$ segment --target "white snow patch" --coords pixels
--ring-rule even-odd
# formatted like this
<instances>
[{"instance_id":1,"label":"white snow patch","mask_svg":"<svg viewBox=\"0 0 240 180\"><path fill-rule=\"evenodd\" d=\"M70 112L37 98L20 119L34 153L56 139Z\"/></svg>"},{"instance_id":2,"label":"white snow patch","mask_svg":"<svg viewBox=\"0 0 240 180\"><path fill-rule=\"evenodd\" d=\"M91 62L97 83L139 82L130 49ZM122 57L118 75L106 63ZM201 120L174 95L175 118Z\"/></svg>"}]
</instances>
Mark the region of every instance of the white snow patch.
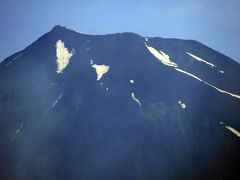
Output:
<instances>
[{"instance_id":1,"label":"white snow patch","mask_svg":"<svg viewBox=\"0 0 240 180\"><path fill-rule=\"evenodd\" d=\"M94 61L91 59L90 60L90 63L92 66Z\"/></svg>"},{"instance_id":2,"label":"white snow patch","mask_svg":"<svg viewBox=\"0 0 240 180\"><path fill-rule=\"evenodd\" d=\"M72 49L71 51L72 55L75 55L76 53L75 49Z\"/></svg>"},{"instance_id":3,"label":"white snow patch","mask_svg":"<svg viewBox=\"0 0 240 180\"><path fill-rule=\"evenodd\" d=\"M209 83L204 81L204 83L208 85L213 88L222 93L227 94L235 98L236 98L240 99L240 95L233 94L231 93L218 88L211 84L209 84Z\"/></svg>"},{"instance_id":4,"label":"white snow patch","mask_svg":"<svg viewBox=\"0 0 240 180\"><path fill-rule=\"evenodd\" d=\"M200 81L204 81L202 79L186 71L182 70L178 68L175 68L176 70L185 74L187 74L187 75L192 77Z\"/></svg>"},{"instance_id":5,"label":"white snow patch","mask_svg":"<svg viewBox=\"0 0 240 180\"><path fill-rule=\"evenodd\" d=\"M178 71L181 72L190 76L198 80L199 81L201 81L211 87L222 93L227 94L235 98L236 98L240 99L240 95L233 94L224 90L220 89L209 83L205 81L204 81L200 78L192 74L178 68L174 68Z\"/></svg>"},{"instance_id":6,"label":"white snow patch","mask_svg":"<svg viewBox=\"0 0 240 180\"><path fill-rule=\"evenodd\" d=\"M179 68L178 69L178 65L172 61L170 60L169 56L165 53L161 51L160 52L160 53L155 49L152 47L147 46L145 42L145 44L146 46L151 53L164 64L171 67L172 67L176 68L174 69L182 73L187 74L187 75L192 77L200 81L202 81L202 79L190 73Z\"/></svg>"},{"instance_id":7,"label":"white snow patch","mask_svg":"<svg viewBox=\"0 0 240 180\"><path fill-rule=\"evenodd\" d=\"M164 64L171 67L172 67L176 68L174 69L189 76L195 79L204 83L213 88L222 93L224 93L236 98L240 99L240 95L233 94L231 93L218 88L213 85L209 84L208 82L204 81L200 78L195 75L192 74L179 68L177 64L171 61L168 55L161 51L160 52L160 53L155 49L153 47L147 46L148 45L144 42L145 45L152 54ZM206 63L212 67L216 67L215 65L208 62L190 53L187 53L191 56L198 60Z\"/></svg>"},{"instance_id":8,"label":"white snow patch","mask_svg":"<svg viewBox=\"0 0 240 180\"><path fill-rule=\"evenodd\" d=\"M21 123L19 127L16 131L15 134L18 135L16 134L20 133L20 131L21 131L23 127L23 123Z\"/></svg>"},{"instance_id":9,"label":"white snow patch","mask_svg":"<svg viewBox=\"0 0 240 180\"><path fill-rule=\"evenodd\" d=\"M20 54L15 57L4 66L5 67L9 66L10 65L15 61L20 58L23 54Z\"/></svg>"},{"instance_id":10,"label":"white snow patch","mask_svg":"<svg viewBox=\"0 0 240 180\"><path fill-rule=\"evenodd\" d=\"M101 85L103 85L102 81L100 84Z\"/></svg>"},{"instance_id":11,"label":"white snow patch","mask_svg":"<svg viewBox=\"0 0 240 180\"><path fill-rule=\"evenodd\" d=\"M146 37L145 40L147 43L149 39Z\"/></svg>"},{"instance_id":12,"label":"white snow patch","mask_svg":"<svg viewBox=\"0 0 240 180\"><path fill-rule=\"evenodd\" d=\"M130 83L133 84L134 82L134 80L130 80Z\"/></svg>"},{"instance_id":13,"label":"white snow patch","mask_svg":"<svg viewBox=\"0 0 240 180\"><path fill-rule=\"evenodd\" d=\"M225 72L222 70L218 71L223 74Z\"/></svg>"},{"instance_id":14,"label":"white snow patch","mask_svg":"<svg viewBox=\"0 0 240 180\"><path fill-rule=\"evenodd\" d=\"M13 141L16 137L21 131L23 127L23 122L22 122L15 132L15 135L12 136L10 140L11 141Z\"/></svg>"},{"instance_id":15,"label":"white snow patch","mask_svg":"<svg viewBox=\"0 0 240 180\"><path fill-rule=\"evenodd\" d=\"M240 137L240 132L239 132L235 129L229 126L224 126L238 137Z\"/></svg>"},{"instance_id":16,"label":"white snow patch","mask_svg":"<svg viewBox=\"0 0 240 180\"><path fill-rule=\"evenodd\" d=\"M217 66L213 64L208 62L208 61L205 60L199 57L188 52L186 52L186 53L195 59L206 64L211 66L212 68L215 67Z\"/></svg>"},{"instance_id":17,"label":"white snow patch","mask_svg":"<svg viewBox=\"0 0 240 180\"><path fill-rule=\"evenodd\" d=\"M131 95L133 100L141 107L142 106L140 101L136 98L134 93L132 91Z\"/></svg>"},{"instance_id":18,"label":"white snow patch","mask_svg":"<svg viewBox=\"0 0 240 180\"><path fill-rule=\"evenodd\" d=\"M17 135L20 131L20 129L17 129L16 132Z\"/></svg>"},{"instance_id":19,"label":"white snow patch","mask_svg":"<svg viewBox=\"0 0 240 180\"><path fill-rule=\"evenodd\" d=\"M170 60L169 56L165 53L161 51L158 52L155 48L148 46L147 46L146 42L145 45L152 55L154 55L159 61L168 66L174 67L178 67L178 65Z\"/></svg>"},{"instance_id":20,"label":"white snow patch","mask_svg":"<svg viewBox=\"0 0 240 180\"><path fill-rule=\"evenodd\" d=\"M69 63L70 58L73 56L73 53L68 51L68 49L64 46L64 42L63 42L60 40L59 39L56 43L55 48L56 46L56 53L57 61L56 59L57 65L57 71L55 72L59 73L63 73L62 72L66 67Z\"/></svg>"},{"instance_id":21,"label":"white snow patch","mask_svg":"<svg viewBox=\"0 0 240 180\"><path fill-rule=\"evenodd\" d=\"M92 67L96 70L97 76L97 80L100 80L104 74L108 72L110 67L106 65L102 65L92 64Z\"/></svg>"},{"instance_id":22,"label":"white snow patch","mask_svg":"<svg viewBox=\"0 0 240 180\"><path fill-rule=\"evenodd\" d=\"M52 104L52 107L51 108L53 109L62 97L63 95L63 93L60 93L60 94L57 98Z\"/></svg>"},{"instance_id":23,"label":"white snow patch","mask_svg":"<svg viewBox=\"0 0 240 180\"><path fill-rule=\"evenodd\" d=\"M108 89L110 88L106 88L106 91L110 90Z\"/></svg>"},{"instance_id":24,"label":"white snow patch","mask_svg":"<svg viewBox=\"0 0 240 180\"><path fill-rule=\"evenodd\" d=\"M178 103L182 109L185 109L186 108L186 104L180 101L178 101Z\"/></svg>"}]
</instances>

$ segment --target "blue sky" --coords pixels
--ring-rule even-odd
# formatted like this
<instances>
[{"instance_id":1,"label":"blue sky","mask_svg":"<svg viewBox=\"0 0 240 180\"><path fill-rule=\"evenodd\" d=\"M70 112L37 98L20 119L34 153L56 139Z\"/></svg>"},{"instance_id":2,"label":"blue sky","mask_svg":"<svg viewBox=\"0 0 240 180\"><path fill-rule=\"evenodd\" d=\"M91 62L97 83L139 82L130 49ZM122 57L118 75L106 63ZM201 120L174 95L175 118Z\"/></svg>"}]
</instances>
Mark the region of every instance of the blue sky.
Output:
<instances>
[{"instance_id":1,"label":"blue sky","mask_svg":"<svg viewBox=\"0 0 240 180\"><path fill-rule=\"evenodd\" d=\"M230 57L239 62L240 62L240 1L236 0L167 0L169 1L156 0L78 0L0 0L0 19L1 23L0 32L0 61L17 51L21 50L45 33L49 31L54 25L60 24L80 32L88 34L104 34L120 32L134 32L144 36L153 36L177 38L197 40Z\"/></svg>"}]
</instances>

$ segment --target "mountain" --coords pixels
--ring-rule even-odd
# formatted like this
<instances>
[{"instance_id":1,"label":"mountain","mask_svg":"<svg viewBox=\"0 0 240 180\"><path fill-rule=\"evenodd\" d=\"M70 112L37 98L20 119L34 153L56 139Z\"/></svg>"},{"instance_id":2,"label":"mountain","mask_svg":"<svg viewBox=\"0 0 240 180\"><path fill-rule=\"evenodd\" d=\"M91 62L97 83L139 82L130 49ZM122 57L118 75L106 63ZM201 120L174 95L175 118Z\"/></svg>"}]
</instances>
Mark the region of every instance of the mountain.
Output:
<instances>
[{"instance_id":1,"label":"mountain","mask_svg":"<svg viewBox=\"0 0 240 180\"><path fill-rule=\"evenodd\" d=\"M88 35L79 33L61 26L55 26L51 31L45 34L22 51L16 53L2 61L0 67L0 178L5 180L10 179L24 180L33 179L164 179L239 179L240 121L240 65L228 57L196 41L188 40L143 37L133 33L121 33L105 35Z\"/></svg>"}]
</instances>

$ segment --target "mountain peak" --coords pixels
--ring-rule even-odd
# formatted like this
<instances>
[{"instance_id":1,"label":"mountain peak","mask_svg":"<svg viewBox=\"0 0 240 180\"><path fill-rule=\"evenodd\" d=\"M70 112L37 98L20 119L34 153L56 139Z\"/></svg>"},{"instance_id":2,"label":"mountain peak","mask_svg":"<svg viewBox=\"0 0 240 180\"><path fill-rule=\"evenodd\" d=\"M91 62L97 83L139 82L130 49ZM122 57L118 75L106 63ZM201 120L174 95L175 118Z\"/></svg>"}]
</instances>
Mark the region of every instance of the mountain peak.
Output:
<instances>
[{"instance_id":1,"label":"mountain peak","mask_svg":"<svg viewBox=\"0 0 240 180\"><path fill-rule=\"evenodd\" d=\"M55 25L52 29L53 31L56 30L66 30L68 29L64 26L59 25Z\"/></svg>"},{"instance_id":2,"label":"mountain peak","mask_svg":"<svg viewBox=\"0 0 240 180\"><path fill-rule=\"evenodd\" d=\"M55 25L52 29L51 31L53 32L57 32L57 33L61 32L64 33L69 31L73 31L73 30L66 27L67 26ZM74 30L74 32L75 32L75 31Z\"/></svg>"}]
</instances>

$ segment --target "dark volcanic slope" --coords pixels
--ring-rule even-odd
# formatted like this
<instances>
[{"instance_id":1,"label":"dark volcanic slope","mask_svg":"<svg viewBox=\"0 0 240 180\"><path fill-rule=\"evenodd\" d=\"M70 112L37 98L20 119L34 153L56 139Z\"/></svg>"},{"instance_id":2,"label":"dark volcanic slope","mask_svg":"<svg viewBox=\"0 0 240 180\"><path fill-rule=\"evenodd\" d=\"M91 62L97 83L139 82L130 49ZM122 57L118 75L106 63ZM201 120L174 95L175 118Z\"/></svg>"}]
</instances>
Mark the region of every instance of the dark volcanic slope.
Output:
<instances>
[{"instance_id":1,"label":"dark volcanic slope","mask_svg":"<svg viewBox=\"0 0 240 180\"><path fill-rule=\"evenodd\" d=\"M24 50L13 55L3 61L0 65L0 173L1 179L140 179L227 179L240 178L237 169L240 168L239 159L240 101L240 65L231 59L195 41L186 40L155 38L144 38L134 33L126 33L97 36L80 34L60 26L56 26ZM57 54L62 66L57 66ZM97 69L99 74L106 72L97 80Z\"/></svg>"}]
</instances>

